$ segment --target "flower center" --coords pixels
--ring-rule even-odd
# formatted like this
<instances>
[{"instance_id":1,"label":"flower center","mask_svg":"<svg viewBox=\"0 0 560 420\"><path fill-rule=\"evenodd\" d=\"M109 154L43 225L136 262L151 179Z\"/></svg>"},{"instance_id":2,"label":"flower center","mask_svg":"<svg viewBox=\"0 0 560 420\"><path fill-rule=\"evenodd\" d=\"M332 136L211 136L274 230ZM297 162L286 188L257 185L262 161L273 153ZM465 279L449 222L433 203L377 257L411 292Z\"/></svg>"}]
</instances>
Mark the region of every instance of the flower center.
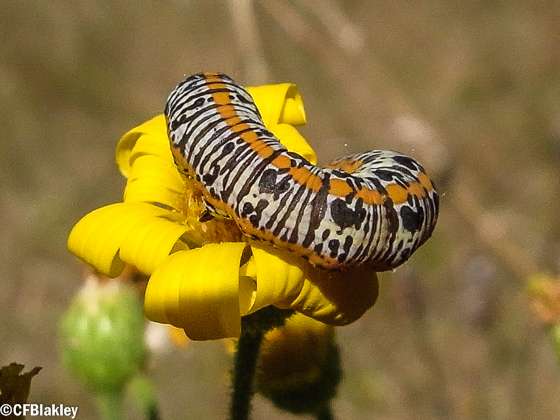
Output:
<instances>
[{"instance_id":1,"label":"flower center","mask_svg":"<svg viewBox=\"0 0 560 420\"><path fill-rule=\"evenodd\" d=\"M242 241L242 233L236 224L233 220L219 217L214 217L209 220L201 222L200 219L205 214L206 208L203 199L201 187L192 178L184 177L185 185L181 209L180 210L184 218L183 222L189 229L185 234L185 238L190 245L201 246L208 243L231 242L238 242Z\"/></svg>"}]
</instances>

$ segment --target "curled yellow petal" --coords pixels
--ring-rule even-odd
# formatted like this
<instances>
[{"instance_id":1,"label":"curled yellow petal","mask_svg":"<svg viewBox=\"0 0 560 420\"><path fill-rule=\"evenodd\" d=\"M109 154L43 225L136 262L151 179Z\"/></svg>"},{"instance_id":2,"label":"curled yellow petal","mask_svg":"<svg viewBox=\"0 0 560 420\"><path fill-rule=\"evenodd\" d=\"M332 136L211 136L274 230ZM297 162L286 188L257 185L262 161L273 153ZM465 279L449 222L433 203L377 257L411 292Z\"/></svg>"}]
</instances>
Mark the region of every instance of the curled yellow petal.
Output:
<instances>
[{"instance_id":1,"label":"curled yellow petal","mask_svg":"<svg viewBox=\"0 0 560 420\"><path fill-rule=\"evenodd\" d=\"M247 244L234 243L208 244L201 248L175 253L153 273L149 281L145 296L145 312L147 317L156 322L168 323L185 329L186 335L195 340L211 339L238 336L240 332L239 271L242 254Z\"/></svg>"},{"instance_id":2,"label":"curled yellow petal","mask_svg":"<svg viewBox=\"0 0 560 420\"><path fill-rule=\"evenodd\" d=\"M317 163L316 155L312 148L293 125L302 125L306 123L306 117L302 98L295 84L287 83L279 84L268 85L247 88L248 92L251 94L267 128L275 134L283 145L289 150L299 154L312 163Z\"/></svg>"},{"instance_id":3,"label":"curled yellow petal","mask_svg":"<svg viewBox=\"0 0 560 420\"><path fill-rule=\"evenodd\" d=\"M124 194L124 202L145 202L162 204L177 210L181 209L185 188L185 183L174 165L172 160L167 160L155 155L144 155L135 159L129 172L129 176Z\"/></svg>"},{"instance_id":4,"label":"curled yellow petal","mask_svg":"<svg viewBox=\"0 0 560 420\"><path fill-rule=\"evenodd\" d=\"M120 258L125 261L133 265L140 271L146 274L151 274L171 252L187 248L186 244L179 240L186 230L185 227L162 218L152 218L143 225L138 226L125 237L120 247Z\"/></svg>"},{"instance_id":5,"label":"curled yellow petal","mask_svg":"<svg viewBox=\"0 0 560 420\"><path fill-rule=\"evenodd\" d=\"M119 169L123 176L128 177L130 173L132 164L137 157L145 155L155 155L163 158L170 162L174 162L170 151L165 118L163 114L161 114L132 129L122 136L117 145L115 157Z\"/></svg>"},{"instance_id":6,"label":"curled yellow petal","mask_svg":"<svg viewBox=\"0 0 560 420\"><path fill-rule=\"evenodd\" d=\"M344 325L356 320L375 303L378 295L378 285L376 273L369 269L360 267L346 271L328 271L313 267L309 263L287 251L276 249L266 245L254 244L252 250L255 262L257 288L254 305L250 311L272 304L281 308L290 308L316 319L334 325Z\"/></svg>"},{"instance_id":7,"label":"curled yellow petal","mask_svg":"<svg viewBox=\"0 0 560 420\"><path fill-rule=\"evenodd\" d=\"M168 210L144 203L119 203L100 208L84 216L73 228L68 239L68 247L70 251L102 273L111 277L116 277L122 271L125 262L135 266L144 273L149 274L174 250L187 248L180 240L186 228L180 224L166 219L173 216Z\"/></svg>"},{"instance_id":8,"label":"curled yellow petal","mask_svg":"<svg viewBox=\"0 0 560 420\"><path fill-rule=\"evenodd\" d=\"M302 98L296 86L290 83L283 83L247 88L254 100L266 126L273 132L288 149L300 154L312 163L316 163L316 157L313 150L306 141L293 126L305 124L306 120ZM122 136L117 145L116 152L116 161L120 171L126 178L130 177L135 161L142 156L157 156L173 165L173 160L169 145L165 116L161 114L132 129Z\"/></svg>"},{"instance_id":9,"label":"curled yellow petal","mask_svg":"<svg viewBox=\"0 0 560 420\"><path fill-rule=\"evenodd\" d=\"M150 278L145 297L145 313L151 320L171 324L185 329L186 334L192 339L201 340L239 336L240 317L270 305L292 309L329 324L340 325L354 321L375 303L378 291L377 278L374 272L363 269L351 272L337 273L316 269L302 259L286 252L259 245L251 245L252 256L245 263L241 257L248 244L242 243L207 244L197 249L175 253L164 262Z\"/></svg>"},{"instance_id":10,"label":"curled yellow petal","mask_svg":"<svg viewBox=\"0 0 560 420\"><path fill-rule=\"evenodd\" d=\"M313 149L295 127L288 124L279 124L269 127L270 131L274 134L287 149L300 155L313 164L317 164L317 157Z\"/></svg>"},{"instance_id":11,"label":"curled yellow petal","mask_svg":"<svg viewBox=\"0 0 560 420\"><path fill-rule=\"evenodd\" d=\"M125 177L129 176L133 161L138 157L144 155L155 155L160 156L172 162L172 157L168 142L167 128L164 115L160 114L127 132L118 142L116 150L116 161L120 171ZM303 125L306 121L305 112L301 96L296 86L290 83L283 83L247 88L254 100L262 116L266 126L270 127L280 124Z\"/></svg>"},{"instance_id":12,"label":"curled yellow petal","mask_svg":"<svg viewBox=\"0 0 560 420\"><path fill-rule=\"evenodd\" d=\"M263 121L267 127L283 123L295 125L302 125L306 123L306 117L302 98L296 85L291 83L283 83L279 84L272 84L255 87L246 87L252 97L263 119Z\"/></svg>"}]
</instances>

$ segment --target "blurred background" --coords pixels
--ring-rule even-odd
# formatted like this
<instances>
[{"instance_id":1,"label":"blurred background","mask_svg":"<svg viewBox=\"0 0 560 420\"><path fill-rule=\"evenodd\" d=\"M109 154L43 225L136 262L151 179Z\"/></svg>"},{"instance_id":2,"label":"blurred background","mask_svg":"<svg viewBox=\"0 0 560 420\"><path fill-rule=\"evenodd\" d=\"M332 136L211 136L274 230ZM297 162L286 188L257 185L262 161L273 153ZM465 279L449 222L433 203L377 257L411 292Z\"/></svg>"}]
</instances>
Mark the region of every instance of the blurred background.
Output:
<instances>
[{"instance_id":1,"label":"blurred background","mask_svg":"<svg viewBox=\"0 0 560 420\"><path fill-rule=\"evenodd\" d=\"M337 330L346 375L333 408L339 419L551 419L560 416L560 371L548 333L531 311L526 292L527 280L537 272L557 273L560 268L560 223L557 201L560 190L560 1L457 1L395 2L358 0L170 1L155 2L78 0L74 1L3 2L0 13L0 98L3 133L0 143L0 223L1 229L0 362L44 366L32 385L30 401L80 405L79 419L97 418L89 393L62 368L57 347L57 322L82 282L82 265L66 251L66 237L72 225L89 210L120 200L124 182L113 160L115 143L125 131L161 112L170 89L185 75L201 71L222 71L245 85L288 81L295 82L303 94L309 123L302 130L324 162L344 154L377 148L398 150L418 158L434 178L442 197L440 222L433 237L404 267L382 276L379 303L356 323ZM156 383L163 419L195 418L224 419L228 408L230 358L221 342L195 342L185 348L153 353L149 366ZM254 399L254 419L298 418L283 414L261 397Z\"/></svg>"}]
</instances>

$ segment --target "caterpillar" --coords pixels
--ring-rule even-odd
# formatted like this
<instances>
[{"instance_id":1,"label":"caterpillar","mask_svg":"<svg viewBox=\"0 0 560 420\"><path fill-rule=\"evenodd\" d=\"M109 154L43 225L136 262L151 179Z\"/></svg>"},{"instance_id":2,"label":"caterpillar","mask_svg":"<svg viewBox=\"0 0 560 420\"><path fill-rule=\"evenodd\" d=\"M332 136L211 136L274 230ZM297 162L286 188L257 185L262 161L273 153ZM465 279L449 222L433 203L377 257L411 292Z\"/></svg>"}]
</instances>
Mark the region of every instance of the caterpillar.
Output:
<instances>
[{"instance_id":1,"label":"caterpillar","mask_svg":"<svg viewBox=\"0 0 560 420\"><path fill-rule=\"evenodd\" d=\"M175 162L181 171L194 179L201 188L209 214L233 219L244 234L254 239L268 242L304 257L314 265L328 269L344 269L365 264L378 271L390 270L405 262L431 235L437 221L439 204L438 195L432 182L421 165L412 158L392 151L374 150L337 159L324 167L312 164L301 156L287 150L271 132L267 130L249 93L226 75L218 73L204 73L190 76L177 85L166 100L165 113L169 139Z\"/></svg>"}]
</instances>

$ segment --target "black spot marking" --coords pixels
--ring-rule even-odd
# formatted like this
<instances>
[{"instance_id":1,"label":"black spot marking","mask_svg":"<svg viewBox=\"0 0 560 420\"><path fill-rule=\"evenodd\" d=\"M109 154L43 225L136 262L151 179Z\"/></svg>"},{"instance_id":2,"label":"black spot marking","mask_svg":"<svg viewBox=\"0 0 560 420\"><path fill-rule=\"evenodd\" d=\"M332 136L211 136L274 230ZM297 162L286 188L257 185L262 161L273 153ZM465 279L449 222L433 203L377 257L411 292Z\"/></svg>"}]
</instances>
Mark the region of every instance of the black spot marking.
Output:
<instances>
[{"instance_id":1,"label":"black spot marking","mask_svg":"<svg viewBox=\"0 0 560 420\"><path fill-rule=\"evenodd\" d=\"M267 169L262 175L259 184L259 191L261 194L266 193L274 193L276 184L277 174L275 170L271 169Z\"/></svg>"},{"instance_id":2,"label":"black spot marking","mask_svg":"<svg viewBox=\"0 0 560 420\"><path fill-rule=\"evenodd\" d=\"M356 210L350 209L343 199L335 199L331 205L331 213L333 220L342 230L347 227L354 226L357 228L359 227L362 221L365 216L365 211L362 207L363 205L363 201L358 200L356 207Z\"/></svg>"},{"instance_id":3,"label":"black spot marking","mask_svg":"<svg viewBox=\"0 0 560 420\"><path fill-rule=\"evenodd\" d=\"M328 246L331 252L331 255L334 256L333 254L336 254L338 251L340 244L339 240L337 239L332 239L328 242Z\"/></svg>"},{"instance_id":4,"label":"black spot marking","mask_svg":"<svg viewBox=\"0 0 560 420\"><path fill-rule=\"evenodd\" d=\"M415 232L421 227L423 220L423 213L420 208L418 212L414 212L411 208L407 206L403 206L400 211L400 215L402 219L403 223L403 227L407 230L411 232Z\"/></svg>"},{"instance_id":5,"label":"black spot marking","mask_svg":"<svg viewBox=\"0 0 560 420\"><path fill-rule=\"evenodd\" d=\"M284 177L279 183L275 185L274 190L274 199L278 199L280 195L288 191L290 187L291 182L289 177Z\"/></svg>"},{"instance_id":6,"label":"black spot marking","mask_svg":"<svg viewBox=\"0 0 560 420\"><path fill-rule=\"evenodd\" d=\"M324 241L328 238L330 234L330 230L328 229L327 229L323 231L322 236L322 240Z\"/></svg>"},{"instance_id":7,"label":"black spot marking","mask_svg":"<svg viewBox=\"0 0 560 420\"><path fill-rule=\"evenodd\" d=\"M220 171L220 167L219 165L215 165L211 167L211 172L209 173L204 174L202 178L203 183L207 186L212 185L218 176ZM215 192L211 194L215 195Z\"/></svg>"},{"instance_id":8,"label":"black spot marking","mask_svg":"<svg viewBox=\"0 0 560 420\"><path fill-rule=\"evenodd\" d=\"M269 202L267 200L263 199L261 199L257 204L255 210L259 215L269 204Z\"/></svg>"},{"instance_id":9,"label":"black spot marking","mask_svg":"<svg viewBox=\"0 0 560 420\"><path fill-rule=\"evenodd\" d=\"M243 206L241 217L245 217L250 214L253 213L254 209L253 205L249 202L246 202Z\"/></svg>"},{"instance_id":10,"label":"black spot marking","mask_svg":"<svg viewBox=\"0 0 560 420\"><path fill-rule=\"evenodd\" d=\"M234 146L233 142L229 142L224 145L222 150L223 154L229 154L234 150Z\"/></svg>"}]
</instances>

